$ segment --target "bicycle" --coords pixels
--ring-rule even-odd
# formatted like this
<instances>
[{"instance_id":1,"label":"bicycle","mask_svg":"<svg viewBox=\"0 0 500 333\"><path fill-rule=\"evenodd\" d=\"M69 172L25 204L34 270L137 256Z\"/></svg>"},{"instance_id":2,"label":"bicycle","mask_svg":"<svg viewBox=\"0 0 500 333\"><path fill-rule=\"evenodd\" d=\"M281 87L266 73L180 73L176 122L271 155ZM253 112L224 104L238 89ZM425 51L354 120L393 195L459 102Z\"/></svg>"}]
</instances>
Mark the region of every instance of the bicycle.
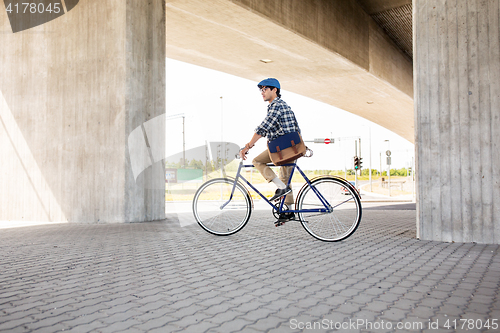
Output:
<instances>
[{"instance_id":1,"label":"bicycle","mask_svg":"<svg viewBox=\"0 0 500 333\"><path fill-rule=\"evenodd\" d=\"M207 181L195 193L192 206L195 219L204 230L214 235L223 236L231 235L241 230L249 221L253 206L253 200L249 192L240 180L244 181L249 186L272 207L274 215L277 219L280 213L296 213L303 227L310 235L319 240L330 242L342 241L352 235L358 227L361 220L362 210L359 194L352 184L342 178L334 176L320 176L310 180L295 162L283 166L293 166L287 186L290 185L294 172L297 168L306 182L298 192L295 203L295 209L291 209L284 203L285 197L278 199L276 204L272 203L241 175L242 168L255 167L251 164L245 165L242 160L239 165L236 177L218 178ZM272 163L267 166L274 166Z\"/></svg>"}]
</instances>

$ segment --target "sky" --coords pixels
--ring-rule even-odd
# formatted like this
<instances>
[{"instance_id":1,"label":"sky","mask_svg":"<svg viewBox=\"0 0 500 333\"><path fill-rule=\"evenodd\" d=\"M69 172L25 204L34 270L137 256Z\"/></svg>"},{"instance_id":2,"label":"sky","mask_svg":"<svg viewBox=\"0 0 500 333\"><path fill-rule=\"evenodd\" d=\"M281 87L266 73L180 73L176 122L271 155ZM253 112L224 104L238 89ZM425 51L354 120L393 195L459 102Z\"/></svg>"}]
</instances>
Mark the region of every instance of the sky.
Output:
<instances>
[{"instance_id":1,"label":"sky","mask_svg":"<svg viewBox=\"0 0 500 333\"><path fill-rule=\"evenodd\" d=\"M186 150L204 145L206 141L223 141L235 143L241 147L251 139L255 129L265 117L268 103L263 100L256 82L213 70L167 58L166 63L167 78L166 83L167 142L166 157L182 151L183 142L182 127L183 118L175 115L184 115ZM387 150L391 151L391 168L410 167L414 153L414 145L396 134L370 121L330 105L290 92L282 84L281 91L282 98L294 111L306 145L314 151L313 157L299 159L298 164L304 170L337 170L352 169L355 152L355 141L361 137L361 156L363 160L363 168L369 168L371 155L371 168L387 170L385 155ZM250 160L266 149L265 139L261 138L249 154ZM334 138L336 143L327 145L307 142L317 138Z\"/></svg>"}]
</instances>

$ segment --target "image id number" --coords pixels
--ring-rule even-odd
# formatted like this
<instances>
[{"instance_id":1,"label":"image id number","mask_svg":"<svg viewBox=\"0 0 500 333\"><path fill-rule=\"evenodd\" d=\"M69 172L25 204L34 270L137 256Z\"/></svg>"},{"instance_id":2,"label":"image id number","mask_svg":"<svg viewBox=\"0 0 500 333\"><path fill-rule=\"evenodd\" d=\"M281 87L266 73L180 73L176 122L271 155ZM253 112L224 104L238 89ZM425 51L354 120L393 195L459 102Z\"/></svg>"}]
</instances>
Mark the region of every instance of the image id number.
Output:
<instances>
[{"instance_id":1,"label":"image id number","mask_svg":"<svg viewBox=\"0 0 500 333\"><path fill-rule=\"evenodd\" d=\"M60 3L50 3L46 6L42 3L35 3L26 2L22 3L17 3L13 6L11 2L7 7L6 10L9 14L12 13L18 14L21 13L26 14L24 13L29 13L33 14L37 13L39 14L48 12L49 13L53 13L57 14L61 12Z\"/></svg>"},{"instance_id":2,"label":"image id number","mask_svg":"<svg viewBox=\"0 0 500 333\"><path fill-rule=\"evenodd\" d=\"M454 330L458 329L465 330L474 330L485 329L489 330L490 329L497 330L499 326L498 323L498 319L489 319L485 321L478 319L477 320L471 319L458 319L460 320L454 319L456 320L447 320L444 325L445 328Z\"/></svg>"}]
</instances>

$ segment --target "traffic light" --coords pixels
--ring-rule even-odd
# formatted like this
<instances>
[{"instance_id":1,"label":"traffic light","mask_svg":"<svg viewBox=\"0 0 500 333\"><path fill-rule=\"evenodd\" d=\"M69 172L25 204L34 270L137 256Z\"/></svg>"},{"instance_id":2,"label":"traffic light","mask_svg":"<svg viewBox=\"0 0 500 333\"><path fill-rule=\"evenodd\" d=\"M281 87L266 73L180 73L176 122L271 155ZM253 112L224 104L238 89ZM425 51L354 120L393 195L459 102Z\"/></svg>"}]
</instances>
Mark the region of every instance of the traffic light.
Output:
<instances>
[{"instance_id":1,"label":"traffic light","mask_svg":"<svg viewBox=\"0 0 500 333\"><path fill-rule=\"evenodd\" d=\"M359 157L355 156L354 159L354 169L357 170L359 169Z\"/></svg>"},{"instance_id":2,"label":"traffic light","mask_svg":"<svg viewBox=\"0 0 500 333\"><path fill-rule=\"evenodd\" d=\"M354 169L356 170L360 170L362 167L362 158L357 156L355 156L354 159Z\"/></svg>"}]
</instances>

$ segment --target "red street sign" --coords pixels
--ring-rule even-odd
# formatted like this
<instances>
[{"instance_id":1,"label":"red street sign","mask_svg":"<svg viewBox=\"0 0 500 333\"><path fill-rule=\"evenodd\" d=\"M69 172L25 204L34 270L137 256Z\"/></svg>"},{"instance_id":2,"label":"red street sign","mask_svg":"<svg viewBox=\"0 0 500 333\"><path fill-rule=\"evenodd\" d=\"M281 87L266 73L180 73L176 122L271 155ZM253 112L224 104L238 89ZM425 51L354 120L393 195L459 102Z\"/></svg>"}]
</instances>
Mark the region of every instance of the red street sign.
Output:
<instances>
[{"instance_id":1,"label":"red street sign","mask_svg":"<svg viewBox=\"0 0 500 333\"><path fill-rule=\"evenodd\" d=\"M328 138L327 137L324 141L325 144L329 144L330 143L330 139Z\"/></svg>"}]
</instances>

